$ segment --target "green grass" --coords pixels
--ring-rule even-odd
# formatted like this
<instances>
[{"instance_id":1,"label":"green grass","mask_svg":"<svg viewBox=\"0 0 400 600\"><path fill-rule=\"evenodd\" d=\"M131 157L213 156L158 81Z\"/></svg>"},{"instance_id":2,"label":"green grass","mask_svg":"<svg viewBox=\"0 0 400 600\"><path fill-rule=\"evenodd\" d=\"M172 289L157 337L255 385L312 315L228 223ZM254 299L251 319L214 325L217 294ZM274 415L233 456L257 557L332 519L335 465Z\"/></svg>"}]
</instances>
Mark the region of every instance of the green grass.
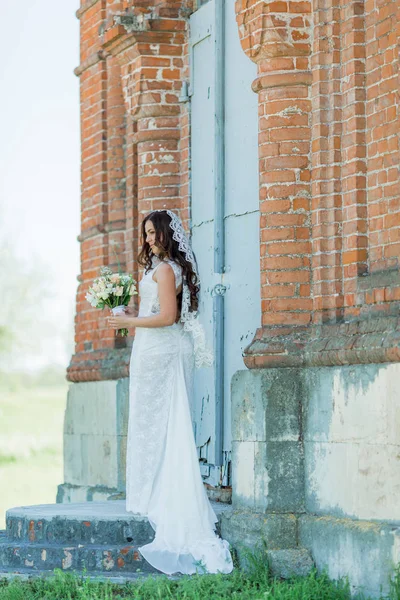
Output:
<instances>
[{"instance_id":1,"label":"green grass","mask_svg":"<svg viewBox=\"0 0 400 600\"><path fill-rule=\"evenodd\" d=\"M62 374L49 373L34 377L22 374L0 374L0 529L5 529L5 513L7 509L18 506L47 503L55 503L58 484L63 483L63 422L68 386Z\"/></svg>"},{"instance_id":2,"label":"green grass","mask_svg":"<svg viewBox=\"0 0 400 600\"><path fill-rule=\"evenodd\" d=\"M137 583L115 584L108 582L99 582L89 577L78 577L55 568L53 576L33 580L26 582L0 580L0 600L116 600L120 599L161 600L173 599L186 600L220 600L224 599L261 600L350 600L351 596L349 582L345 579L330 581L326 573L318 574L315 570L307 577L284 581L272 577L259 550L253 553L246 551L252 560L245 572L236 565L233 572L228 575L200 575L184 576L177 580L171 580L163 575L149 577ZM400 600L400 574L398 569L388 600ZM358 595L357 600L368 600L362 595Z\"/></svg>"}]
</instances>

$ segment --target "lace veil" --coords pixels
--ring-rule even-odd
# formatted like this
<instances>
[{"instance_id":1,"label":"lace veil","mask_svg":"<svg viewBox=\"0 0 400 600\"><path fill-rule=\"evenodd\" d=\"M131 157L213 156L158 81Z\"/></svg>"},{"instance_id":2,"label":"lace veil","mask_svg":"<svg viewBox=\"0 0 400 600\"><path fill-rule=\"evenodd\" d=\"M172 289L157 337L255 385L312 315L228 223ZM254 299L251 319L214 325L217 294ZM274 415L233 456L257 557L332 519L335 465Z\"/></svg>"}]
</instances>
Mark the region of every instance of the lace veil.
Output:
<instances>
[{"instance_id":1,"label":"lace veil","mask_svg":"<svg viewBox=\"0 0 400 600\"><path fill-rule=\"evenodd\" d=\"M190 311L191 299L190 292L185 274L182 281L182 306L180 319L183 324L184 330L189 332L193 335L195 363L196 368L206 366L212 366L214 359L213 352L206 344L204 328L200 322L198 316L198 311ZM196 261L189 241L184 229L181 221L174 212L167 209L159 209L153 212L165 212L171 217L170 226L173 231L173 239L179 243L179 251L185 255L186 260L192 264L192 267L197 279L198 284L200 281Z\"/></svg>"}]
</instances>

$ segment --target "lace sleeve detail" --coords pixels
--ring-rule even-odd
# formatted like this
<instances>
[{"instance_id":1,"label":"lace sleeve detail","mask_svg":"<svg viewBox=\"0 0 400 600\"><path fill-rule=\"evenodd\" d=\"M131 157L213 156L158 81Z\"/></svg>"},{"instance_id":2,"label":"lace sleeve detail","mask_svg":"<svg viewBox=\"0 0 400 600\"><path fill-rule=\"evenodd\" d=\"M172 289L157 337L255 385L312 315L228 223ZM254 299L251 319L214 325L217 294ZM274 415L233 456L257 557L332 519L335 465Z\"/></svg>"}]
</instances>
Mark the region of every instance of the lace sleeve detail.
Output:
<instances>
[{"instance_id":1,"label":"lace sleeve detail","mask_svg":"<svg viewBox=\"0 0 400 600\"><path fill-rule=\"evenodd\" d=\"M161 309L158 297L153 303L150 309L150 313L153 314L159 314Z\"/></svg>"}]
</instances>

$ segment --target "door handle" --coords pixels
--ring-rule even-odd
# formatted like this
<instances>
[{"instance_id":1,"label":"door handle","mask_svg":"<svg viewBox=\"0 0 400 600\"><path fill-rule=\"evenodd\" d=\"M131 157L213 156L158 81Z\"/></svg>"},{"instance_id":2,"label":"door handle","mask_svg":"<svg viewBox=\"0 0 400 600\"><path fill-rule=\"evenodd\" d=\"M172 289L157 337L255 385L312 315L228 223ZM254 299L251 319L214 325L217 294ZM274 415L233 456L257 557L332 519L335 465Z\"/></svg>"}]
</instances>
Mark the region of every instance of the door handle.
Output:
<instances>
[{"instance_id":1,"label":"door handle","mask_svg":"<svg viewBox=\"0 0 400 600\"><path fill-rule=\"evenodd\" d=\"M211 296L219 295L220 296L224 296L226 292L227 288L226 286L220 283L217 283L211 291Z\"/></svg>"}]
</instances>

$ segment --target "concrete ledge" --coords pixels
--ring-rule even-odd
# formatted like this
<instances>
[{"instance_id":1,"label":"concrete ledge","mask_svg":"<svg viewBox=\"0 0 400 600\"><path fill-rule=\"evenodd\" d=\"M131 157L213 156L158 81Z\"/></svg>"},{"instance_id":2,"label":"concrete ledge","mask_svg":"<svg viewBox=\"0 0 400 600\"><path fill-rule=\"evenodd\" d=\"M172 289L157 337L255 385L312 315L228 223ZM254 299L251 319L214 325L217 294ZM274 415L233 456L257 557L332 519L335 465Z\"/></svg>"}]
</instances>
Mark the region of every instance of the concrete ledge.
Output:
<instances>
[{"instance_id":1,"label":"concrete ledge","mask_svg":"<svg viewBox=\"0 0 400 600\"><path fill-rule=\"evenodd\" d=\"M74 354L67 370L67 380L71 382L86 382L101 381L125 378L129 376L129 364L131 352L131 345L134 340L129 340L130 345L126 347L93 351L89 350L85 352ZM126 343L126 338L116 338Z\"/></svg>"},{"instance_id":2,"label":"concrete ledge","mask_svg":"<svg viewBox=\"0 0 400 600\"><path fill-rule=\"evenodd\" d=\"M123 492L118 492L117 488L113 488L105 486L94 486L74 485L66 483L58 485L57 490L56 503L62 504L65 503L94 502L106 501L113 498L110 498Z\"/></svg>"},{"instance_id":3,"label":"concrete ledge","mask_svg":"<svg viewBox=\"0 0 400 600\"><path fill-rule=\"evenodd\" d=\"M244 351L244 363L250 369L262 369L282 367L331 366L393 362L400 362L400 319L398 315L399 303L391 303L392 314L385 316L373 316L367 315L362 319L333 324L311 325L307 327L290 328L286 327L266 328L259 328L252 342Z\"/></svg>"}]
</instances>

